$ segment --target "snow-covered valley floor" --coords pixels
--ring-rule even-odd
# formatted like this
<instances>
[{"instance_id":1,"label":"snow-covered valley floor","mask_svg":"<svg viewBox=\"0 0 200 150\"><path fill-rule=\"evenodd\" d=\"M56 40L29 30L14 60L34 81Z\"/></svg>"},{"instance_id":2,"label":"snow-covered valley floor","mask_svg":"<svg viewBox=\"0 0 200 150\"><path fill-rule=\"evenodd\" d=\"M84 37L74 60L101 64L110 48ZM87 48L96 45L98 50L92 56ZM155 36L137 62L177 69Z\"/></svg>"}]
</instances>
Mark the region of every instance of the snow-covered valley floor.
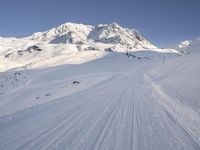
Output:
<instances>
[{"instance_id":1,"label":"snow-covered valley floor","mask_svg":"<svg viewBox=\"0 0 200 150\"><path fill-rule=\"evenodd\" d=\"M166 54L166 59L163 64L163 54L159 57L152 57L152 59L134 59L119 53L109 53L111 54L83 64L75 65L66 65L49 68L26 70L20 72L20 74L13 71L0 73L1 81L12 79L4 77L8 74L12 74L27 77L17 79L19 85L11 84L13 88L8 91L4 84L1 88L0 95L0 150L22 149L26 150L33 149L39 150L48 149L85 150L184 150L200 150L200 78L199 63L200 54L198 53L182 56L171 56Z\"/></svg>"}]
</instances>

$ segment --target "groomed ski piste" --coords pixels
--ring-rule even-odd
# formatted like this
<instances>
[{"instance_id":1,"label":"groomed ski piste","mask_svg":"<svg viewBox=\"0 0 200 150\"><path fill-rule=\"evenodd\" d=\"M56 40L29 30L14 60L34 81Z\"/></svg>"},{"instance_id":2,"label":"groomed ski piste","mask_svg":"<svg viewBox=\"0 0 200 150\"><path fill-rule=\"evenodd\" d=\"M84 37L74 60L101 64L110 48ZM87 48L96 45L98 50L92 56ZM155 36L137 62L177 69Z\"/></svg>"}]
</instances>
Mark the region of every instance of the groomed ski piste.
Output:
<instances>
[{"instance_id":1,"label":"groomed ski piste","mask_svg":"<svg viewBox=\"0 0 200 150\"><path fill-rule=\"evenodd\" d=\"M57 149L68 150L200 150L200 78L199 80L200 72L199 64L200 52L197 47L196 51L191 51L190 54L184 54L175 50L154 48L133 50L126 54L126 49L119 51L76 51L73 45L68 44L67 49L63 44L54 45L44 44L43 47L47 52L40 54L36 53L32 56L25 55L15 56L13 53L13 58L5 58L1 57L0 88L0 150L29 150L33 149L38 150L53 150ZM9 50L4 45L1 52L4 57ZM54 48L59 50L54 52L49 54ZM99 43L98 47L107 47Z\"/></svg>"}]
</instances>

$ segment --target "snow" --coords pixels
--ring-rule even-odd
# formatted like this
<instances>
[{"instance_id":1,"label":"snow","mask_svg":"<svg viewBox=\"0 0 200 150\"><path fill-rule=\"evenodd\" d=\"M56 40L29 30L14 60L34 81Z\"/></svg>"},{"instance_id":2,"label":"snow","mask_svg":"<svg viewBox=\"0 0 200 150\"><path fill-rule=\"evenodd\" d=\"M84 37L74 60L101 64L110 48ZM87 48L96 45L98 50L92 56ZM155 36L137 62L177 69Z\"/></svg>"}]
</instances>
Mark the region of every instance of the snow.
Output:
<instances>
[{"instance_id":1,"label":"snow","mask_svg":"<svg viewBox=\"0 0 200 150\"><path fill-rule=\"evenodd\" d=\"M140 47L134 47L134 49L129 49L118 41L117 43L113 42L106 43L101 41L86 40L84 44L70 43L49 43L52 39L48 37L54 37L61 34L70 28L83 31L80 36L90 33L90 30L96 30L94 26L76 25L70 23L44 32L48 41L44 40L44 33L43 32L34 34L34 39L24 38L20 39L12 38L0 38L0 65L1 69L0 76L0 149L58 149L81 150L106 150L104 149L125 150L167 150L171 149L176 150L182 149L189 150L200 150L200 102L199 100L200 82L199 78L200 74L199 63L200 51L196 50L191 50L193 44L187 47L190 55L183 55L173 49L144 48L146 44ZM102 40L102 37L113 37L114 30L117 28L124 31L118 24L114 23L110 25L99 25L100 31L91 36ZM107 34L103 33L108 29L113 32ZM8 58L4 58L7 53L12 53ZM128 40L123 35L122 39ZM198 48L197 44L194 46Z\"/></svg>"},{"instance_id":2,"label":"snow","mask_svg":"<svg viewBox=\"0 0 200 150\"><path fill-rule=\"evenodd\" d=\"M80 24L70 23L66 23L64 24L49 30L42 32L35 33L28 37L22 38L0 38L0 71L4 71L9 69L25 67L31 68L35 68L48 67L66 64L78 64L93 60L101 57L108 54L104 51L124 52L128 50L133 51L141 49L153 49L157 50L157 48L138 33L134 30L121 27L118 24L114 23L106 25L101 25L93 26ZM31 46L35 46L39 47L40 51L36 50L29 50Z\"/></svg>"},{"instance_id":3,"label":"snow","mask_svg":"<svg viewBox=\"0 0 200 150\"><path fill-rule=\"evenodd\" d=\"M190 46L192 42L193 41L189 40L191 41L187 40L182 42L177 46L180 48L182 48Z\"/></svg>"},{"instance_id":4,"label":"snow","mask_svg":"<svg viewBox=\"0 0 200 150\"><path fill-rule=\"evenodd\" d=\"M120 26L116 23L106 24L104 25L100 24L96 26L87 25L71 23L66 23L58 27L48 30L48 31L36 33L25 39L43 42L51 43L56 44L60 43L83 44L94 42L94 43L99 42L107 44L120 44L124 46L124 48L136 49L143 48L149 49L153 49L157 48L138 33L138 32L132 29L124 28Z\"/></svg>"},{"instance_id":5,"label":"snow","mask_svg":"<svg viewBox=\"0 0 200 150\"><path fill-rule=\"evenodd\" d=\"M192 40L188 40L184 41L179 44L177 45L179 46L173 46L172 49L175 49L179 51L180 53L185 54L189 54L194 52L198 52L200 48L200 38L198 38L200 37L196 38Z\"/></svg>"}]
</instances>

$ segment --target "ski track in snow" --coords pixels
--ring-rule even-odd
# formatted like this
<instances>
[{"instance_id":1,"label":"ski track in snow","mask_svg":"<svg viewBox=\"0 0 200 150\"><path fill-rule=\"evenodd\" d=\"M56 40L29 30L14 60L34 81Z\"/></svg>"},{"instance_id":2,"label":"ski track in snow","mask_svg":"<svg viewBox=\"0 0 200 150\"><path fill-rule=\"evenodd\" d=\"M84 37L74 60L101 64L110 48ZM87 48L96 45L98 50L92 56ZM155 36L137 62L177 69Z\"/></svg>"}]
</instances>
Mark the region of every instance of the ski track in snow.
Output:
<instances>
[{"instance_id":1,"label":"ski track in snow","mask_svg":"<svg viewBox=\"0 0 200 150\"><path fill-rule=\"evenodd\" d=\"M109 76L109 80L105 80L91 86L77 93L67 96L60 97L54 101L20 111L13 114L7 115L0 117L0 150L10 150L14 149L23 150L63 149L70 150L173 150L200 150L200 142L196 136L189 131L190 126L182 120L177 118L180 114L179 110L175 111L170 106L171 103L164 104L165 101L170 101L170 97L163 96L161 89L156 89L157 85L153 85L146 73L156 64L149 61L147 62L137 62L138 67L131 68L133 64L128 63L126 67L130 68L120 72L116 72ZM169 76L171 74L165 73L164 77ZM176 102L177 108L182 106ZM120 68L118 63L113 65ZM105 74L110 72L104 72Z\"/></svg>"}]
</instances>

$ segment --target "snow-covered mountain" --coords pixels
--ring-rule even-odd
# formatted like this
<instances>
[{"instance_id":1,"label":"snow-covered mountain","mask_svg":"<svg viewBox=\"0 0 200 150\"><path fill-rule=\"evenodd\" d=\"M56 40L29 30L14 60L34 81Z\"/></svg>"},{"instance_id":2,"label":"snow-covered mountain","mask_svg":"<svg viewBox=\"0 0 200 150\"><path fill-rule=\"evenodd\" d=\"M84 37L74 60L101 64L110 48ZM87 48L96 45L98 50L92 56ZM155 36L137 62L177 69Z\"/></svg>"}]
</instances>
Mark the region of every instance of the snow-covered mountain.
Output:
<instances>
[{"instance_id":1,"label":"snow-covered mountain","mask_svg":"<svg viewBox=\"0 0 200 150\"><path fill-rule=\"evenodd\" d=\"M105 25L100 24L96 26L85 25L81 24L70 23L66 23L57 27L44 32L42 32L36 33L27 38L36 41L40 41L50 43L58 44L62 43L77 44L85 44L89 42L99 43L110 44L117 44L128 47L130 49L135 49L142 48L149 49L156 48L154 45L149 42L143 37L135 30L131 29L123 28L116 23L109 24Z\"/></svg>"},{"instance_id":2,"label":"snow-covered mountain","mask_svg":"<svg viewBox=\"0 0 200 150\"><path fill-rule=\"evenodd\" d=\"M184 41L179 44L178 45L179 48L184 48L190 46L192 42L191 40L186 40Z\"/></svg>"},{"instance_id":3,"label":"snow-covered mountain","mask_svg":"<svg viewBox=\"0 0 200 150\"><path fill-rule=\"evenodd\" d=\"M35 33L27 38L31 40L42 42L52 43L57 44L65 43L66 44L78 44L83 43L87 41L87 37L93 28L92 26L80 24L70 23L66 23L57 27L44 32L41 32Z\"/></svg>"},{"instance_id":4,"label":"snow-covered mountain","mask_svg":"<svg viewBox=\"0 0 200 150\"><path fill-rule=\"evenodd\" d=\"M180 53L187 54L200 51L200 37L198 37L192 40L186 40L182 42L181 42L178 44L172 47L174 49L178 50Z\"/></svg>"},{"instance_id":5,"label":"snow-covered mountain","mask_svg":"<svg viewBox=\"0 0 200 150\"><path fill-rule=\"evenodd\" d=\"M111 52L125 52L127 51L132 52L140 50L155 51L168 52L172 50L161 50L159 49L148 41L134 29L130 29L124 28L115 23L105 25L101 24L95 26L72 23L66 23L55 28L51 29L47 31L35 33L30 36L22 38L6 38L0 37L0 70L5 70L20 67L30 67L34 68L41 67L54 66L69 63L74 64L78 64L96 59L106 55Z\"/></svg>"}]
</instances>

